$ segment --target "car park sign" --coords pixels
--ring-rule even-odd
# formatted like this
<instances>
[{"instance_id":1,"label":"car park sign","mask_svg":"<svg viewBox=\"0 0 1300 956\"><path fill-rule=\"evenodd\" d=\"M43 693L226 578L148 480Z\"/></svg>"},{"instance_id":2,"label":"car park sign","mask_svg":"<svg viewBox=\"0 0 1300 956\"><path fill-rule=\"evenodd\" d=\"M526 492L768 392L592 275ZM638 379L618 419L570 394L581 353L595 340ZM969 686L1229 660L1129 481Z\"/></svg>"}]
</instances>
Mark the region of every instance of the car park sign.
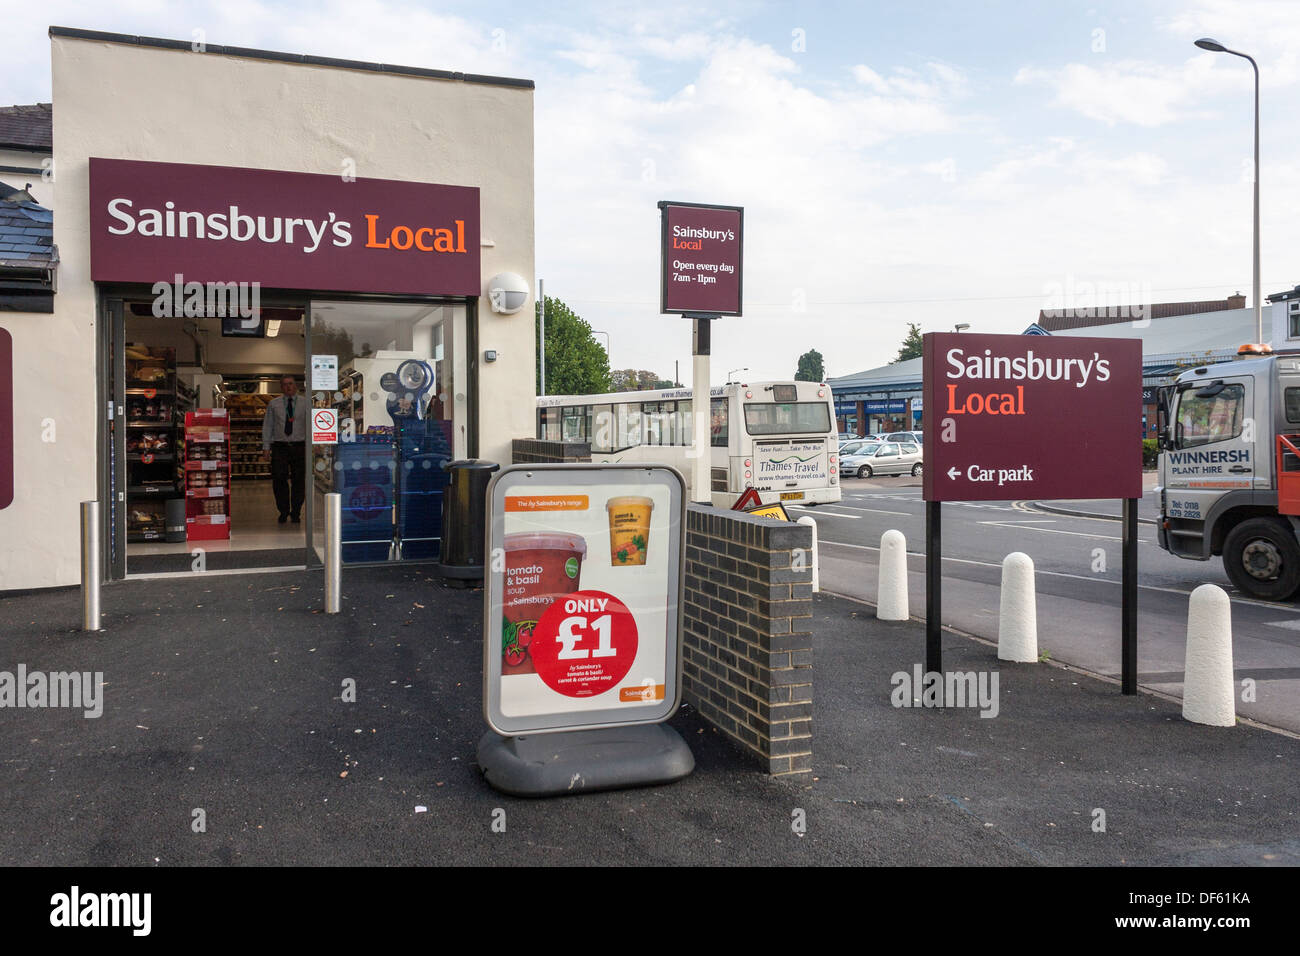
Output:
<instances>
[{"instance_id":1,"label":"car park sign","mask_svg":"<svg viewBox=\"0 0 1300 956\"><path fill-rule=\"evenodd\" d=\"M948 333L931 333L924 336L923 364L925 415L924 499L935 501L1141 497L1141 341L1123 339Z\"/></svg>"}]
</instances>

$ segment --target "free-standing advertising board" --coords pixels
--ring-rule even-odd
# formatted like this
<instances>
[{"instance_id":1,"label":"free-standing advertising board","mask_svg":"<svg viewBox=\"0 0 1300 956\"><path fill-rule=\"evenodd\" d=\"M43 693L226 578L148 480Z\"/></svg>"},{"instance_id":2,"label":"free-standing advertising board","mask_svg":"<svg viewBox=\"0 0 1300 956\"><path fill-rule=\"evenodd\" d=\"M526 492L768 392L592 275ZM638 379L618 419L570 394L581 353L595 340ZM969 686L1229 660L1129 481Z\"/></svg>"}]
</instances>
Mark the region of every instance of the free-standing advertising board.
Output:
<instances>
[{"instance_id":1,"label":"free-standing advertising board","mask_svg":"<svg viewBox=\"0 0 1300 956\"><path fill-rule=\"evenodd\" d=\"M489 485L487 543L489 562L485 591L484 710L488 724L501 736L660 722L675 712L680 696L680 657L685 485L681 474L667 466L514 466L497 474Z\"/></svg>"},{"instance_id":2,"label":"free-standing advertising board","mask_svg":"<svg viewBox=\"0 0 1300 956\"><path fill-rule=\"evenodd\" d=\"M928 333L923 340L925 431L924 500L940 501L1141 497L1141 341L1121 339L953 333Z\"/></svg>"}]
</instances>

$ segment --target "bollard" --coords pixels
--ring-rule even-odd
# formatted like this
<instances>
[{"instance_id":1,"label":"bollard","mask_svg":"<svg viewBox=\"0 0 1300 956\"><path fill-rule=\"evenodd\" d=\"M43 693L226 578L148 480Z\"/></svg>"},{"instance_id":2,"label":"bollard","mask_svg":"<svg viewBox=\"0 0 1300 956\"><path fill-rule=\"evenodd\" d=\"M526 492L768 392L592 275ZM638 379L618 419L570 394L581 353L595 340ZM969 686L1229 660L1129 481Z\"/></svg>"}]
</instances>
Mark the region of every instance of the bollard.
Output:
<instances>
[{"instance_id":1,"label":"bollard","mask_svg":"<svg viewBox=\"0 0 1300 956\"><path fill-rule=\"evenodd\" d=\"M1031 557L1021 552L1013 552L1005 558L1002 567L999 619L998 659L1015 662L1038 662L1034 566Z\"/></svg>"},{"instance_id":2,"label":"bollard","mask_svg":"<svg viewBox=\"0 0 1300 956\"><path fill-rule=\"evenodd\" d=\"M889 621L905 621L909 619L909 601L907 585L906 540L902 532L890 529L883 533L881 538L878 583L877 619Z\"/></svg>"},{"instance_id":3,"label":"bollard","mask_svg":"<svg viewBox=\"0 0 1300 956\"><path fill-rule=\"evenodd\" d=\"M811 579L812 585L811 589L813 593L819 592L819 566L818 543L818 533L816 521L813 517L805 515L798 518L797 523L809 526L812 530L811 561Z\"/></svg>"},{"instance_id":4,"label":"bollard","mask_svg":"<svg viewBox=\"0 0 1300 956\"><path fill-rule=\"evenodd\" d=\"M325 579L325 613L330 614L338 614L340 609L341 565L342 561L341 544L341 494L337 493L324 494L325 508L325 559L324 563Z\"/></svg>"},{"instance_id":5,"label":"bollard","mask_svg":"<svg viewBox=\"0 0 1300 956\"><path fill-rule=\"evenodd\" d=\"M81 575L83 614L82 629L88 631L100 631L100 585L101 581L100 550L99 501L82 501L80 510L82 551L81 556Z\"/></svg>"},{"instance_id":6,"label":"bollard","mask_svg":"<svg viewBox=\"0 0 1300 956\"><path fill-rule=\"evenodd\" d=\"M1189 603L1185 657L1185 670L1183 694L1183 717L1188 721L1215 726L1234 726L1235 710L1230 600L1223 588L1210 584L1203 584L1192 592Z\"/></svg>"}]
</instances>

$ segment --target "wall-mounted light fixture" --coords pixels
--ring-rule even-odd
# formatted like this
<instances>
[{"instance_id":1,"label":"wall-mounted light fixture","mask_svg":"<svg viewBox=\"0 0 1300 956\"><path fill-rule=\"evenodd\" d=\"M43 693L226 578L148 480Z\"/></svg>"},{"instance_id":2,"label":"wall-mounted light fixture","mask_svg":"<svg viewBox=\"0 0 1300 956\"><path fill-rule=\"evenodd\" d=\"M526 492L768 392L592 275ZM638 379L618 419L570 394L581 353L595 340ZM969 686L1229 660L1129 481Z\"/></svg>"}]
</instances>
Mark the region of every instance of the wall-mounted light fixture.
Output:
<instances>
[{"instance_id":1,"label":"wall-mounted light fixture","mask_svg":"<svg viewBox=\"0 0 1300 956\"><path fill-rule=\"evenodd\" d=\"M512 314L519 311L527 301L529 294L529 284L520 276L513 273L500 273L491 278L487 285L487 293L492 311L501 314Z\"/></svg>"}]
</instances>

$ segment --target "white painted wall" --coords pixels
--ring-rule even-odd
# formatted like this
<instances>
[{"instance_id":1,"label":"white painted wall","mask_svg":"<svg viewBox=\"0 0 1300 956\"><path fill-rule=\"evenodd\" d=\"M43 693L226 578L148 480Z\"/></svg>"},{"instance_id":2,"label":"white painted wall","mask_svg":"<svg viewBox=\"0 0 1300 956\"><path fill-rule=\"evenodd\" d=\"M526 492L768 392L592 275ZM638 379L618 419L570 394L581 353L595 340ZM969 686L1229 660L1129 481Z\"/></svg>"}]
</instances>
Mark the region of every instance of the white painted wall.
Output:
<instances>
[{"instance_id":1,"label":"white painted wall","mask_svg":"<svg viewBox=\"0 0 1300 956\"><path fill-rule=\"evenodd\" d=\"M474 186L481 189L482 237L496 245L482 250L483 283L500 271L516 272L534 288L533 92L526 89L195 53L54 36L51 40L57 178L54 185L55 237L62 259L54 316L0 314L0 325L11 331L15 347L16 483L14 504L0 512L0 590L73 584L79 580L77 502L95 497L98 462L95 371L98 328L89 256L88 161L91 156L341 174L350 159L356 176ZM479 301L480 348L499 350L501 360L480 369L480 455L507 463L511 438L532 436L534 415L534 343L532 302L508 318L491 313L485 292ZM55 441L42 441L42 421L54 421ZM463 346L455 359L457 382L465 382ZM466 404L458 402L454 414L463 421ZM452 341L466 341L458 328Z\"/></svg>"}]
</instances>

